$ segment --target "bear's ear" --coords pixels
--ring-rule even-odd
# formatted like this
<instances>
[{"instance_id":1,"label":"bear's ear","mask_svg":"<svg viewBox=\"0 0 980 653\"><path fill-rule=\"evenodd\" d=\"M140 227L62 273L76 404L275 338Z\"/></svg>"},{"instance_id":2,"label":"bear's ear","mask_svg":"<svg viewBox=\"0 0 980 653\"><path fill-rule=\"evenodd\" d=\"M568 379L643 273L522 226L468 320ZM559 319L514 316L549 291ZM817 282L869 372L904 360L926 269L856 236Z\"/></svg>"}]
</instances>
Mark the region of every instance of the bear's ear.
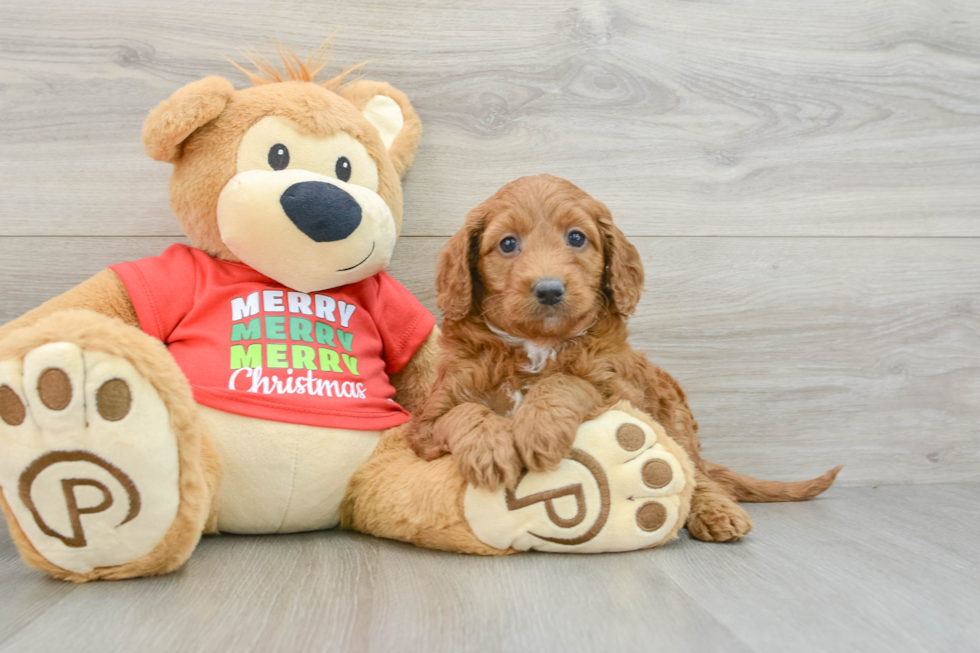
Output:
<instances>
[{"instance_id":1,"label":"bear's ear","mask_svg":"<svg viewBox=\"0 0 980 653\"><path fill-rule=\"evenodd\" d=\"M175 162L179 157L181 144L197 129L220 115L234 91L233 85L226 79L214 75L191 83L179 89L169 98L152 110L143 125L142 140L147 154L155 160L170 163Z\"/></svg>"},{"instance_id":2,"label":"bear's ear","mask_svg":"<svg viewBox=\"0 0 980 653\"><path fill-rule=\"evenodd\" d=\"M352 103L377 129L388 151L398 175L402 176L412 164L421 133L421 123L405 94L386 83L364 80L357 80L341 88L339 94Z\"/></svg>"}]
</instances>

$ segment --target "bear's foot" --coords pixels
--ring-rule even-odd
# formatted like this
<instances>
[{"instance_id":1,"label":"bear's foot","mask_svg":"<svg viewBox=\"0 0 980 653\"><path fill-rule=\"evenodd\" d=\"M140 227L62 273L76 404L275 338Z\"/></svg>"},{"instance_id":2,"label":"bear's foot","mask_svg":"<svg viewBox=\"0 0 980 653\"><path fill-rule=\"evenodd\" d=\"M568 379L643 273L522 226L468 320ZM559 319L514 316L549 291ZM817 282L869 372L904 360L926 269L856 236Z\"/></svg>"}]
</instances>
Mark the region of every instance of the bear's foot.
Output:
<instances>
[{"instance_id":1,"label":"bear's foot","mask_svg":"<svg viewBox=\"0 0 980 653\"><path fill-rule=\"evenodd\" d=\"M633 550L652 547L673 539L686 520L694 487L693 467L684 451L665 434L661 426L625 402L620 402L610 410L580 426L571 452L555 472L521 474L515 490L488 491L468 486L464 500L466 520L478 538L493 548L584 553Z\"/></svg>"},{"instance_id":2,"label":"bear's foot","mask_svg":"<svg viewBox=\"0 0 980 653\"><path fill-rule=\"evenodd\" d=\"M0 363L0 500L14 539L27 562L58 577L79 582L99 578L119 578L166 573L183 563L201 536L209 505L200 467L200 443L174 429L182 423L151 382L128 359L99 350L84 350L72 342L48 342ZM191 400L177 392L176 404ZM143 356L140 365L151 363Z\"/></svg>"}]
</instances>

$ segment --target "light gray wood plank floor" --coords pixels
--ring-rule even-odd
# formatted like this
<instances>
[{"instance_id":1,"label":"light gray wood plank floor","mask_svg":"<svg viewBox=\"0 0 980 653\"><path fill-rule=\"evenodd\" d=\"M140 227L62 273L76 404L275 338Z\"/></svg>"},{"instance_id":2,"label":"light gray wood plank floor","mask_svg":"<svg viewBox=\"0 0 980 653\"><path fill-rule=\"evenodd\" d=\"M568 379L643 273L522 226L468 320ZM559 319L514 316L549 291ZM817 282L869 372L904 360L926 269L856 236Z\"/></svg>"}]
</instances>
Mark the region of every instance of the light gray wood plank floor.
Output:
<instances>
[{"instance_id":1,"label":"light gray wood plank floor","mask_svg":"<svg viewBox=\"0 0 980 653\"><path fill-rule=\"evenodd\" d=\"M219 536L205 539L184 569L167 577L76 586L55 581L22 565L9 538L0 536L0 651L279 651L324 650L457 652L462 651L772 651L902 651L960 652L980 649L980 562L976 543L980 537L980 483L834 489L811 503L749 505L757 530L741 543L730 545L703 544L685 537L659 550L590 556L530 554L495 560L435 552L346 532L260 537Z\"/></svg>"}]
</instances>

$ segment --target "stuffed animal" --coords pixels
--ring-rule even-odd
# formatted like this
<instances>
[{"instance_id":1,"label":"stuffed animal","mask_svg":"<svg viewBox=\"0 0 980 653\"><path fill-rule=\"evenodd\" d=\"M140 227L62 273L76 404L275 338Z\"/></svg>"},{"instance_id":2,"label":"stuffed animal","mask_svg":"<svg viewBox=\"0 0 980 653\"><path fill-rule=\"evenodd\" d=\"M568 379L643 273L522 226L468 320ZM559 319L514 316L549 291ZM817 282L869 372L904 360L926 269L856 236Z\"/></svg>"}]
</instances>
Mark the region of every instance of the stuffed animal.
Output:
<instances>
[{"instance_id":1,"label":"stuffed animal","mask_svg":"<svg viewBox=\"0 0 980 653\"><path fill-rule=\"evenodd\" d=\"M565 460L556 471L527 474L515 495L468 488L449 458L424 463L409 450L404 434L410 411L419 407L434 379L438 349L436 319L386 271L402 224L402 177L411 165L420 136L421 122L404 94L385 83L362 80L314 82L320 64L286 55L283 75L261 64L250 88L237 90L224 78L208 77L181 88L148 115L142 140L150 157L172 165L171 208L192 246L175 244L156 257L117 264L0 328L0 502L13 538L25 562L58 578L77 581L165 574L186 562L203 533L283 533L345 526L434 548L481 554L502 554L529 548L589 551L641 548L668 541L684 523L692 485L684 453L666 454L664 429L625 404L582 426L578 445L594 464ZM638 528L630 495L638 456L666 458L675 480L662 490L665 518ZM616 434L629 424L629 447L616 446Z\"/></svg>"}]
</instances>

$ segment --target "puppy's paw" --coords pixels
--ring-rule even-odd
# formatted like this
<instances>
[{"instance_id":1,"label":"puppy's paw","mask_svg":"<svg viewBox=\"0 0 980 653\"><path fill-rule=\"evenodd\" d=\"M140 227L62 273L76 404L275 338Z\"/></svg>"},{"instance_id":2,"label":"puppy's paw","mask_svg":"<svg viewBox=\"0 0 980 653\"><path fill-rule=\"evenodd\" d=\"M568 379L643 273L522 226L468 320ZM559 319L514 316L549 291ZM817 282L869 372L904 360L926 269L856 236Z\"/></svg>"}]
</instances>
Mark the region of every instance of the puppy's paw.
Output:
<instances>
[{"instance_id":1,"label":"puppy's paw","mask_svg":"<svg viewBox=\"0 0 980 653\"><path fill-rule=\"evenodd\" d=\"M688 529L692 536L701 541L714 542L734 542L740 540L748 534L753 528L753 522L747 512L740 506L726 497L713 497L709 500L698 500L693 507L687 523Z\"/></svg>"},{"instance_id":2,"label":"puppy's paw","mask_svg":"<svg viewBox=\"0 0 980 653\"><path fill-rule=\"evenodd\" d=\"M459 472L469 485L490 490L496 490L501 487L513 488L521 470L522 464L509 433L494 432L488 429L477 428L455 436L452 446L452 455Z\"/></svg>"},{"instance_id":3,"label":"puppy's paw","mask_svg":"<svg viewBox=\"0 0 980 653\"><path fill-rule=\"evenodd\" d=\"M514 444L525 466L532 472L548 472L557 470L562 461L570 452L574 441L578 424L572 427L561 422L549 422L545 420L518 417L514 421Z\"/></svg>"}]
</instances>

